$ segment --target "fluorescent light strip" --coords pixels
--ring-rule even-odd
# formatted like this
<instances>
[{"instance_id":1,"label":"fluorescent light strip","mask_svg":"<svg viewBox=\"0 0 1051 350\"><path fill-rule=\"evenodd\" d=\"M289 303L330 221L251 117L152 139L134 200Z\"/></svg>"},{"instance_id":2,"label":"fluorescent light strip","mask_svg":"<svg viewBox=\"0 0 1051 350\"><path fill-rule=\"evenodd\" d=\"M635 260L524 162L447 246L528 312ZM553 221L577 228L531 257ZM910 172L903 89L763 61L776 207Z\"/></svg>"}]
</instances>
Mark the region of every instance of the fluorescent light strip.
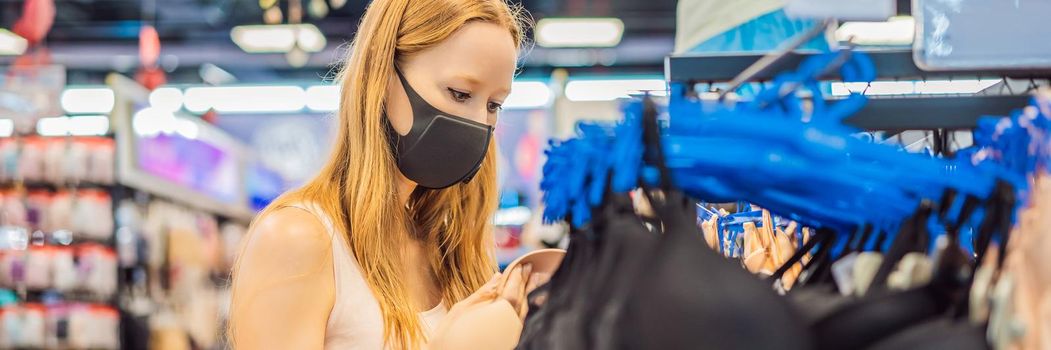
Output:
<instances>
[{"instance_id":1,"label":"fluorescent light strip","mask_svg":"<svg viewBox=\"0 0 1051 350\"><path fill-rule=\"evenodd\" d=\"M170 111L152 107L148 107L141 110L134 115L132 121L133 131L140 136L149 137L153 137L162 134L168 135L177 134L188 139L196 139L199 134L199 126L193 121L186 118L177 117Z\"/></svg>"},{"instance_id":2,"label":"fluorescent light strip","mask_svg":"<svg viewBox=\"0 0 1051 350\"><path fill-rule=\"evenodd\" d=\"M532 213L528 207L520 206L519 207L515 207L497 210L494 216L494 224L498 226L520 226L526 224L531 217Z\"/></svg>"},{"instance_id":3,"label":"fluorescent light strip","mask_svg":"<svg viewBox=\"0 0 1051 350\"><path fill-rule=\"evenodd\" d=\"M322 85L320 86L311 86L306 89L306 107L314 111L321 112L331 112L337 110L340 102L340 87L335 85Z\"/></svg>"},{"instance_id":4,"label":"fluorescent light strip","mask_svg":"<svg viewBox=\"0 0 1051 350\"><path fill-rule=\"evenodd\" d=\"M151 107L147 107L135 113L132 119L132 124L133 130L137 135L144 136L155 136L164 131L170 132L175 129L172 122L175 118L171 111L167 111L162 109Z\"/></svg>"},{"instance_id":5,"label":"fluorescent light strip","mask_svg":"<svg viewBox=\"0 0 1051 350\"><path fill-rule=\"evenodd\" d=\"M855 82L848 83L832 82L832 94L835 96L843 96L848 95L852 92L862 92L866 95L874 96L879 95L894 95L915 94L915 81L878 81L873 83Z\"/></svg>"},{"instance_id":6,"label":"fluorescent light strip","mask_svg":"<svg viewBox=\"0 0 1051 350\"><path fill-rule=\"evenodd\" d=\"M181 89L172 87L162 87L154 90L150 93L149 98L150 106L164 110L177 111L181 109L184 101L184 96Z\"/></svg>"},{"instance_id":7,"label":"fluorescent light strip","mask_svg":"<svg viewBox=\"0 0 1051 350\"><path fill-rule=\"evenodd\" d=\"M548 106L552 100L552 91L544 82L536 81L517 81L513 83L511 93L505 100L503 104L503 108L508 109L530 109L543 108Z\"/></svg>"},{"instance_id":8,"label":"fluorescent light strip","mask_svg":"<svg viewBox=\"0 0 1051 350\"><path fill-rule=\"evenodd\" d=\"M944 80L922 81L880 81L869 83L848 83L834 82L831 87L833 96L845 96L853 92L863 92L869 96L892 95L944 94L972 94L980 92L1000 82L1000 79L984 80Z\"/></svg>"},{"instance_id":9,"label":"fluorescent light strip","mask_svg":"<svg viewBox=\"0 0 1051 350\"><path fill-rule=\"evenodd\" d=\"M664 80L658 79L620 79L618 80L572 80L568 82L565 88L565 96L571 101L610 101L622 98L627 98L631 95L647 92L655 96L667 96L667 84Z\"/></svg>"},{"instance_id":10,"label":"fluorescent light strip","mask_svg":"<svg viewBox=\"0 0 1051 350\"><path fill-rule=\"evenodd\" d=\"M894 17L885 22L847 22L842 25L836 30L835 35L837 40L843 42L847 41L853 38L853 43L860 45L907 45L913 42L915 34L915 20L909 16L902 16L898 17Z\"/></svg>"},{"instance_id":11,"label":"fluorescent light strip","mask_svg":"<svg viewBox=\"0 0 1051 350\"><path fill-rule=\"evenodd\" d=\"M175 112L184 107L193 113L202 113L212 108L222 113L280 113L301 111L304 107L314 112L332 112L338 110L342 91L338 85L321 85L309 86L305 90L301 87L292 85L278 86L270 86L189 87L184 91L172 87L160 88L153 91L150 96L151 107ZM515 81L512 86L512 92L504 102L504 109L524 109L543 108L549 106L553 98L552 90L543 82L537 81ZM637 87L632 91L646 90L645 86ZM659 85L664 89L662 80Z\"/></svg>"},{"instance_id":12,"label":"fluorescent light strip","mask_svg":"<svg viewBox=\"0 0 1051 350\"><path fill-rule=\"evenodd\" d=\"M229 86L225 87L197 87L185 89L185 108L191 112L202 113L210 109L225 113L256 113L279 112L294 112L302 110L306 105L306 93L301 87L295 86Z\"/></svg>"},{"instance_id":13,"label":"fluorescent light strip","mask_svg":"<svg viewBox=\"0 0 1051 350\"><path fill-rule=\"evenodd\" d=\"M536 40L539 45L545 47L610 47L618 45L623 35L624 25L620 19L616 18L545 18L538 22L536 28Z\"/></svg>"},{"instance_id":14,"label":"fluorescent light strip","mask_svg":"<svg viewBox=\"0 0 1051 350\"><path fill-rule=\"evenodd\" d=\"M187 139L193 140L198 138L199 133L199 128L197 124L193 121L186 118L177 118L175 125L175 132Z\"/></svg>"},{"instance_id":15,"label":"fluorescent light strip","mask_svg":"<svg viewBox=\"0 0 1051 350\"><path fill-rule=\"evenodd\" d=\"M13 135L14 131L14 121L10 119L0 119L0 137L9 137Z\"/></svg>"},{"instance_id":16,"label":"fluorescent light strip","mask_svg":"<svg viewBox=\"0 0 1051 350\"><path fill-rule=\"evenodd\" d=\"M45 136L99 136L106 135L109 130L109 119L107 116L95 115L86 115L82 116L41 118L37 122L36 130L38 135Z\"/></svg>"},{"instance_id":17,"label":"fluorescent light strip","mask_svg":"<svg viewBox=\"0 0 1051 350\"><path fill-rule=\"evenodd\" d=\"M315 26L311 24L280 24L278 25L246 25L234 27L231 31L231 39L243 50L250 53L275 53L288 52L297 46L307 52L318 52L323 50L327 44L324 34Z\"/></svg>"},{"instance_id":18,"label":"fluorescent light strip","mask_svg":"<svg viewBox=\"0 0 1051 350\"><path fill-rule=\"evenodd\" d=\"M115 100L113 89L104 88L68 88L63 91L60 98L60 103L63 109L66 113L77 114L106 114L111 112L114 106Z\"/></svg>"},{"instance_id":19,"label":"fluorescent light strip","mask_svg":"<svg viewBox=\"0 0 1051 350\"><path fill-rule=\"evenodd\" d=\"M916 92L920 94L972 94L982 91L999 83L1002 79L986 79L984 80L963 80L941 81L937 80L929 81L921 81L916 83Z\"/></svg>"},{"instance_id":20,"label":"fluorescent light strip","mask_svg":"<svg viewBox=\"0 0 1051 350\"><path fill-rule=\"evenodd\" d=\"M5 55L20 55L24 53L28 46L28 41L20 36L3 28L0 28L0 56Z\"/></svg>"}]
</instances>

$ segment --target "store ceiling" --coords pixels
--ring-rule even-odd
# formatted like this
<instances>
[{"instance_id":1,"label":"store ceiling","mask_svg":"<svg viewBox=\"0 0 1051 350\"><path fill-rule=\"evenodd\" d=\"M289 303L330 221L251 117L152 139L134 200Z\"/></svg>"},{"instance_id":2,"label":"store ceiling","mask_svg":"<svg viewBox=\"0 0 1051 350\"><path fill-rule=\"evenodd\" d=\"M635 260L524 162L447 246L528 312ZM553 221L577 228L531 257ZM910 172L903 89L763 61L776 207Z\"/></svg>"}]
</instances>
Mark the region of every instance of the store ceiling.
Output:
<instances>
[{"instance_id":1,"label":"store ceiling","mask_svg":"<svg viewBox=\"0 0 1051 350\"><path fill-rule=\"evenodd\" d=\"M369 1L348 0L343 8L332 10L325 18L314 18L305 15L304 21L317 25L329 38L329 49L314 56L304 69L291 69L282 55L250 55L243 52L230 41L229 31L235 25L263 23L259 0L55 0L57 11L55 23L48 37L48 44L55 60L75 70L129 70L136 65L137 36L140 25L154 13L154 22L162 41L164 62L172 68L184 69L211 63L230 71L242 71L246 73L285 74L323 69L339 57L339 44L350 40L360 17ZM610 67L605 69L660 68L664 55L671 50L675 24L675 0L524 0L523 4L536 19L555 16L617 16L625 22L625 34L621 45L613 49L534 49L526 62L527 67L541 70L556 66L588 65L598 62ZM0 27L10 28L21 12L22 0L0 0ZM11 58L0 57L0 65ZM282 6L287 6L287 0L281 0Z\"/></svg>"}]
</instances>

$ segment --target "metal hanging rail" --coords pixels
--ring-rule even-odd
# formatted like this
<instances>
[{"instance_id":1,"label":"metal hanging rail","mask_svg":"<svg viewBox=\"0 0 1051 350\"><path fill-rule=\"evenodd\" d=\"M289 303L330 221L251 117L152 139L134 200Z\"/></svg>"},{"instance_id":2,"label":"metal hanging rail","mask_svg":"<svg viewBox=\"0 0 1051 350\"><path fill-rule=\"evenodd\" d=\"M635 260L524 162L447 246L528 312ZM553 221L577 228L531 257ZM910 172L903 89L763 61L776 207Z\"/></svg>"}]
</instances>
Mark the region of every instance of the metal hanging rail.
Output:
<instances>
[{"instance_id":1,"label":"metal hanging rail","mask_svg":"<svg viewBox=\"0 0 1051 350\"><path fill-rule=\"evenodd\" d=\"M1003 116L1028 104L1029 97L1024 95L983 95L895 96L872 96L864 108L847 119L843 123L867 130L924 130L943 129L956 130L973 128L982 116ZM671 56L666 58L665 74L669 82L692 83L759 82L772 80L778 73L794 69L805 59L819 52L778 52L783 55L775 60L761 53L720 53ZM871 57L880 80L922 80L945 79L1007 78L1027 80L1045 80L1051 78L1051 69L1033 70L1011 69L939 71L926 71L914 64L912 51L899 49L863 50ZM833 71L822 80L834 81L838 79ZM741 80L742 72L749 72L747 79ZM757 62L762 62L763 69L756 69Z\"/></svg>"},{"instance_id":2,"label":"metal hanging rail","mask_svg":"<svg viewBox=\"0 0 1051 350\"><path fill-rule=\"evenodd\" d=\"M1021 108L1028 104L1029 96L949 96L927 97L876 97L870 98L865 108L845 119L843 123L867 130L886 130L891 131L914 130L930 130L939 129L958 130L974 128L981 117L988 116L1006 116L1013 110Z\"/></svg>"},{"instance_id":3,"label":"metal hanging rail","mask_svg":"<svg viewBox=\"0 0 1051 350\"><path fill-rule=\"evenodd\" d=\"M862 50L871 57L880 79L911 79L915 80L956 78L967 79L982 77L995 78L1006 77L1016 79L1051 79L1051 69L1002 69L986 70L926 71L917 66L913 60L913 51L906 49L884 49L882 50ZM665 63L665 80L676 82L729 82L764 57L762 53L711 53L709 54L692 54L672 56L667 57ZM795 51L789 53L765 69L751 76L750 81L771 81L777 73L795 68L807 57L819 54L819 52ZM826 80L837 80L832 76L826 76Z\"/></svg>"}]
</instances>

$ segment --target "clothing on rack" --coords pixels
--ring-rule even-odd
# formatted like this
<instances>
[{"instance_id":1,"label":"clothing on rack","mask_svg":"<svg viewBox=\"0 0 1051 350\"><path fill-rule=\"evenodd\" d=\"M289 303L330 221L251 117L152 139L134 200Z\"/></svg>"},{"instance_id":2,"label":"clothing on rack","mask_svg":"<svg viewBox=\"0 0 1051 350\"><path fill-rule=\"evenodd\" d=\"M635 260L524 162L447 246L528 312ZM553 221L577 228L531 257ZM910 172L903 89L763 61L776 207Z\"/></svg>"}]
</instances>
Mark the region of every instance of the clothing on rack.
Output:
<instances>
[{"instance_id":1,"label":"clothing on rack","mask_svg":"<svg viewBox=\"0 0 1051 350\"><path fill-rule=\"evenodd\" d=\"M983 122L976 133L976 149L961 151L954 157L912 154L851 136L858 130L839 124L868 101L860 92L835 102L823 101L817 79L834 70L847 80L873 80L872 64L864 54L839 51L806 60L797 71L784 73L751 101L723 104L695 100L673 87L667 127L658 124L659 107L648 99L626 105L624 121L618 124L582 124L577 138L554 143L544 167L545 219L569 221L573 228L567 255L550 282L534 294L518 348L526 349L699 348L878 349L900 348L979 349L1025 343L1024 349L1040 343L1047 317L1047 274L1035 249L1051 240L1037 233L1041 215L1026 215L1038 205L1038 188L1030 184L1051 160L1047 139L1050 114L1030 108L1028 118L1013 117L1014 124ZM736 219L697 206L695 200L714 202L747 201L763 207L758 222L743 220L739 238L728 239L719 221ZM656 231L648 229L625 193L643 194L653 210ZM1020 217L1031 221L1012 230L1019 203L1028 205ZM812 92L806 107L797 92Z\"/></svg>"}]
</instances>

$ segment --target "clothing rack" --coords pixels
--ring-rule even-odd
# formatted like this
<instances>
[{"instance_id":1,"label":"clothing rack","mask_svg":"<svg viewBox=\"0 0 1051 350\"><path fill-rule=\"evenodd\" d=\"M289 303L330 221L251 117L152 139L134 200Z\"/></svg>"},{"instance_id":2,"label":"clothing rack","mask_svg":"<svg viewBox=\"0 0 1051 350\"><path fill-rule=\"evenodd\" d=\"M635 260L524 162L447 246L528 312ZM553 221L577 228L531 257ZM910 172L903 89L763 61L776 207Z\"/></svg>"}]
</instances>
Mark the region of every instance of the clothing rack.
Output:
<instances>
[{"instance_id":1,"label":"clothing rack","mask_svg":"<svg viewBox=\"0 0 1051 350\"><path fill-rule=\"evenodd\" d=\"M844 123L866 130L930 130L939 129L956 130L973 128L981 117L995 115L1008 115L1012 110L1026 106L1029 97L1024 95L942 95L938 96L871 96L865 108L848 118ZM998 69L980 70L926 71L914 63L912 50L894 49L876 50L863 50L871 59L876 68L879 80L907 80L1005 78L1036 81L1051 79L1051 69ZM665 75L667 80L674 83L720 83L732 81L766 56L760 53L712 53L671 56L666 58ZM752 69L746 81L753 82L771 81L778 73L796 68L803 60L821 53L809 51L792 51L762 69ZM822 80L838 80L834 75L823 76Z\"/></svg>"},{"instance_id":2,"label":"clothing rack","mask_svg":"<svg viewBox=\"0 0 1051 350\"><path fill-rule=\"evenodd\" d=\"M887 131L944 129L957 130L974 128L981 117L988 116L1008 115L1010 111L1027 106L1029 96L949 96L927 97L871 97L866 107L844 120L845 124L867 130L883 130Z\"/></svg>"},{"instance_id":3,"label":"clothing rack","mask_svg":"<svg viewBox=\"0 0 1051 350\"><path fill-rule=\"evenodd\" d=\"M858 50L867 54L872 60L878 75L882 80L907 79L917 80L958 78L963 79L986 78L1038 79L1045 80L1051 77L1051 69L1015 69L951 70L927 71L916 65L913 59L913 51L908 49L881 49L877 50ZM709 53L707 54L688 54L665 57L665 78L673 82L728 82L762 58L764 53ZM814 51L796 51L788 53L777 62L761 72L751 77L751 81L771 81L777 73L794 69L806 58L820 54ZM831 81L835 77L823 77Z\"/></svg>"}]
</instances>

